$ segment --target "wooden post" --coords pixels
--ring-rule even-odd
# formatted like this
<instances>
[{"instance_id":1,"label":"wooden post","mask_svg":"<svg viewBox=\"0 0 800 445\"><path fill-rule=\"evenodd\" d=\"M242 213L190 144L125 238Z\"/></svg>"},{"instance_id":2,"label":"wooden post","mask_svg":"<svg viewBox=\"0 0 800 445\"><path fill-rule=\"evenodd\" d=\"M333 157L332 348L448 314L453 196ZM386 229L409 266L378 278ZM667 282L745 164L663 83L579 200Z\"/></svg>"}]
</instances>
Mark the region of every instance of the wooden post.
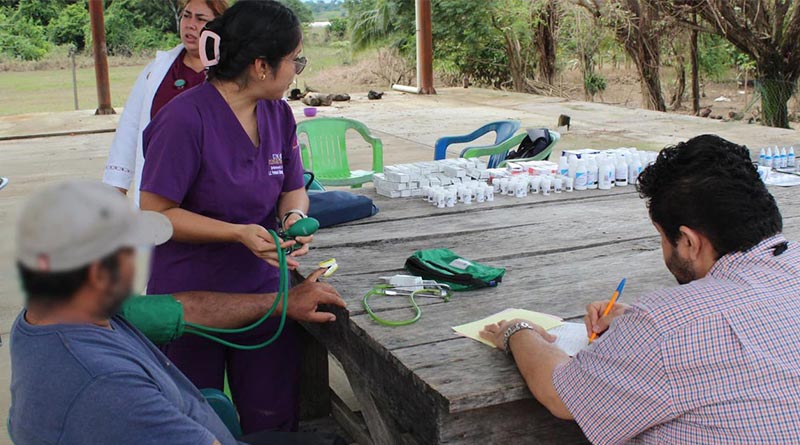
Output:
<instances>
[{"instance_id":1,"label":"wooden post","mask_svg":"<svg viewBox=\"0 0 800 445\"><path fill-rule=\"evenodd\" d=\"M432 23L431 0L416 0L417 45L417 85L421 94L436 94L433 83Z\"/></svg>"},{"instance_id":2,"label":"wooden post","mask_svg":"<svg viewBox=\"0 0 800 445\"><path fill-rule=\"evenodd\" d=\"M103 5L101 0L89 0L88 2L92 32L93 48L96 81L98 100L98 107L95 114L99 115L116 114L111 105L111 100L107 52L105 37Z\"/></svg>"},{"instance_id":3,"label":"wooden post","mask_svg":"<svg viewBox=\"0 0 800 445\"><path fill-rule=\"evenodd\" d=\"M69 50L69 55L71 59L72 71L73 90L74 100L74 107L76 111L79 109L78 92L77 88L76 67L76 54L77 50L74 45L70 45Z\"/></svg>"}]
</instances>

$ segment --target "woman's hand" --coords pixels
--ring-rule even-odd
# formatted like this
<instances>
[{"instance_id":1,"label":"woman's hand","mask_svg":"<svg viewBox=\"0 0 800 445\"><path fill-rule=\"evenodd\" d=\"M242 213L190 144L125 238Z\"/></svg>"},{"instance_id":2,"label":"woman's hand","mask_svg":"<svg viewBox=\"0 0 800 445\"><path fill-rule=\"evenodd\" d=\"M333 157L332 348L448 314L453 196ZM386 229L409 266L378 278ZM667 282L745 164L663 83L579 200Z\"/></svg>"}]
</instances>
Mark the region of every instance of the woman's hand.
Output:
<instances>
[{"instance_id":1,"label":"woman's hand","mask_svg":"<svg viewBox=\"0 0 800 445\"><path fill-rule=\"evenodd\" d=\"M249 249L255 255L275 267L279 267L277 248L286 249L296 244L296 241L284 241L280 246L276 246L275 242L271 234L262 226L254 224L240 226L238 237L239 241ZM299 266L299 262L287 257L287 266L292 270Z\"/></svg>"},{"instance_id":2,"label":"woman's hand","mask_svg":"<svg viewBox=\"0 0 800 445\"><path fill-rule=\"evenodd\" d=\"M292 257L297 257L305 255L309 252L309 245L314 239L313 235L305 237L295 237L296 242L302 246L301 248L293 251L290 255ZM287 218L284 224L284 230L288 231L290 227L302 218L298 214L292 213Z\"/></svg>"}]
</instances>

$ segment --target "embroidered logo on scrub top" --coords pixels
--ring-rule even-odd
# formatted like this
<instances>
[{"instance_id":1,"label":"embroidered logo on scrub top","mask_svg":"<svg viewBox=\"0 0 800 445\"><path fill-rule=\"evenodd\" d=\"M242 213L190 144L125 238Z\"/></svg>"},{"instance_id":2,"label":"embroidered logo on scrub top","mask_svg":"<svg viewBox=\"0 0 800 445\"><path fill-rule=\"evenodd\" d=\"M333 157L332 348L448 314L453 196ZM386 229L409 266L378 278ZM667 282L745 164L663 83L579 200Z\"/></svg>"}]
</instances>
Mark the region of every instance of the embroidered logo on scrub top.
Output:
<instances>
[{"instance_id":1,"label":"embroidered logo on scrub top","mask_svg":"<svg viewBox=\"0 0 800 445\"><path fill-rule=\"evenodd\" d=\"M269 174L270 176L277 175L284 175L282 155L283 154L279 153L277 154L272 154L272 156L268 163L270 168Z\"/></svg>"}]
</instances>

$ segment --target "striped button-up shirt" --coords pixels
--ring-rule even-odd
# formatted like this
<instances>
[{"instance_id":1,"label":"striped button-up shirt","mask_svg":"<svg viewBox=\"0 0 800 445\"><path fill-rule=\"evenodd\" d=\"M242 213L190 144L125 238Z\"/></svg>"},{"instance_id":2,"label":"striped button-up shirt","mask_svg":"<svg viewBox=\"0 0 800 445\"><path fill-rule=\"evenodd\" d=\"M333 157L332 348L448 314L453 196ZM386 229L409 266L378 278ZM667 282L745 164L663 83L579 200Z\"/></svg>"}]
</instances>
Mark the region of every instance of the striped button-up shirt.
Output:
<instances>
[{"instance_id":1,"label":"striped button-up shirt","mask_svg":"<svg viewBox=\"0 0 800 445\"><path fill-rule=\"evenodd\" d=\"M780 246L787 241L780 235L765 240L750 250L726 255L719 259L705 277L688 284L647 294L613 322L609 330L589 347L555 370L553 377L557 392L588 438L595 444L635 443L644 444L800 444L800 253L800 246L796 243Z\"/></svg>"}]
</instances>

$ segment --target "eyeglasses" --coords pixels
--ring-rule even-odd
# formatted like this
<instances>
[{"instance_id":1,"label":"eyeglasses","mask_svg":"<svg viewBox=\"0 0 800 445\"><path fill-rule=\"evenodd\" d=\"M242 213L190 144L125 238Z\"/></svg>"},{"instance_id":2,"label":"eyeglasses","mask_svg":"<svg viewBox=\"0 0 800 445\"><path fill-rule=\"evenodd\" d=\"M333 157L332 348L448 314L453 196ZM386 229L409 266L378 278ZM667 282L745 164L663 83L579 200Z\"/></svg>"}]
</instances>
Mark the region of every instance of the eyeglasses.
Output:
<instances>
[{"instance_id":1,"label":"eyeglasses","mask_svg":"<svg viewBox=\"0 0 800 445\"><path fill-rule=\"evenodd\" d=\"M300 75L304 70L308 62L306 56L299 56L292 60L294 64L295 70L295 75ZM267 61L267 58L262 56L258 58Z\"/></svg>"},{"instance_id":2,"label":"eyeglasses","mask_svg":"<svg viewBox=\"0 0 800 445\"><path fill-rule=\"evenodd\" d=\"M305 56L301 56L294 59L293 62L295 66L295 71L296 75L300 75L304 70L308 62L306 57Z\"/></svg>"}]
</instances>

